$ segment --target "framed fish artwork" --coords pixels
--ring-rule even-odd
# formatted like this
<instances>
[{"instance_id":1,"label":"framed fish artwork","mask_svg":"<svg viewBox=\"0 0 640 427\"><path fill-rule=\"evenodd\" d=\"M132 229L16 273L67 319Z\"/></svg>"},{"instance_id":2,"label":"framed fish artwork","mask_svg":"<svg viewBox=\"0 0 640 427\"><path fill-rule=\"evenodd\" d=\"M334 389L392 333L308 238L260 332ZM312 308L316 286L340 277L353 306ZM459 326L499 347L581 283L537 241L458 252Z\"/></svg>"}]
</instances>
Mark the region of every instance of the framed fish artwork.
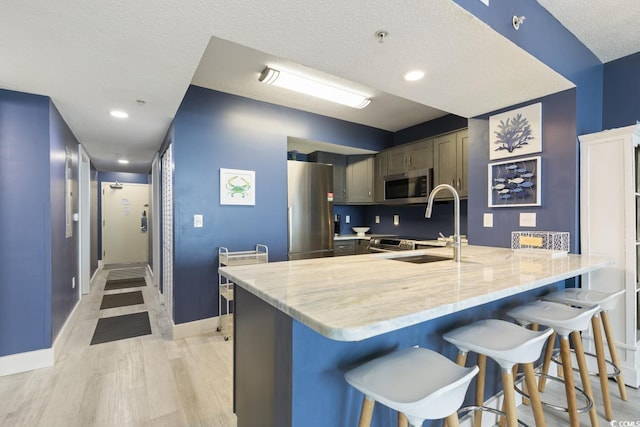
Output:
<instances>
[{"instance_id":1,"label":"framed fish artwork","mask_svg":"<svg viewBox=\"0 0 640 427\"><path fill-rule=\"evenodd\" d=\"M492 163L488 165L488 207L510 207L541 206L541 156L521 158L507 161Z\"/></svg>"},{"instance_id":2,"label":"framed fish artwork","mask_svg":"<svg viewBox=\"0 0 640 427\"><path fill-rule=\"evenodd\" d=\"M490 160L496 160L542 152L542 103L536 103L527 106L494 115L489 117L490 143Z\"/></svg>"}]
</instances>

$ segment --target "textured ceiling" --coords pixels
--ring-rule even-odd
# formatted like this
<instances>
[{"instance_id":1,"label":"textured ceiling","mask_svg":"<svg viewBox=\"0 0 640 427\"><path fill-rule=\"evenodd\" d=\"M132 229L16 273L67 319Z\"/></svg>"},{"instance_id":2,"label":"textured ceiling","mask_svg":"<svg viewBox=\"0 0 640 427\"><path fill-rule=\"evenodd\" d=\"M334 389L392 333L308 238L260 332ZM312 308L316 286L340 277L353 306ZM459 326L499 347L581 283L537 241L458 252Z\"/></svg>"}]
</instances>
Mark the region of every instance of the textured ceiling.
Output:
<instances>
[{"instance_id":1,"label":"textured ceiling","mask_svg":"<svg viewBox=\"0 0 640 427\"><path fill-rule=\"evenodd\" d=\"M640 51L640 33L637 26L640 21L640 2L636 0L562 0L538 0L538 2L554 16L604 63L617 59Z\"/></svg>"},{"instance_id":2,"label":"textured ceiling","mask_svg":"<svg viewBox=\"0 0 640 427\"><path fill-rule=\"evenodd\" d=\"M266 3L255 0L171 2L167 0L111 1L46 0L2 0L0 12L0 88L50 96L77 138L87 149L97 169L146 172L190 83L220 90L385 129L395 130L451 112L463 116L472 116L569 88L571 83L498 34L451 1L328 0ZM375 98L371 105L363 110L354 110L304 98L276 93L275 88L257 84L257 73L267 64L311 71L364 90ZM404 71L420 67L428 73L423 81L409 85L401 79ZM117 121L107 114L113 108L128 110L130 119ZM390 32L384 43L378 43L374 35L379 28ZM574 14L583 11L585 2L557 2L574 6ZM129 158L132 164L121 167L114 162L120 154ZM147 102L138 106L137 99Z\"/></svg>"}]
</instances>

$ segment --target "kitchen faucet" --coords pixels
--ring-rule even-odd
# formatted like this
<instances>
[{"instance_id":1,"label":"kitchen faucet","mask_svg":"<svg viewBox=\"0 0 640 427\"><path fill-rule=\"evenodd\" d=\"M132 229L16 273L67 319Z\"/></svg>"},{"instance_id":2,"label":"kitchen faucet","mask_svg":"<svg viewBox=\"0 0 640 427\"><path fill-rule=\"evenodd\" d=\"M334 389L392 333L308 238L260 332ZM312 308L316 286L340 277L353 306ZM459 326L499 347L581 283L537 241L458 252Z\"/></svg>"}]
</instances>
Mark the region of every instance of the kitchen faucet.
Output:
<instances>
[{"instance_id":1,"label":"kitchen faucet","mask_svg":"<svg viewBox=\"0 0 640 427\"><path fill-rule=\"evenodd\" d=\"M460 200L458 192L451 185L445 184L440 184L433 189L429 196L424 218L431 218L433 203L435 196L440 190L447 189L453 194L454 198L454 240L452 244L454 255L454 261L459 263L461 260L461 246L460 223Z\"/></svg>"}]
</instances>

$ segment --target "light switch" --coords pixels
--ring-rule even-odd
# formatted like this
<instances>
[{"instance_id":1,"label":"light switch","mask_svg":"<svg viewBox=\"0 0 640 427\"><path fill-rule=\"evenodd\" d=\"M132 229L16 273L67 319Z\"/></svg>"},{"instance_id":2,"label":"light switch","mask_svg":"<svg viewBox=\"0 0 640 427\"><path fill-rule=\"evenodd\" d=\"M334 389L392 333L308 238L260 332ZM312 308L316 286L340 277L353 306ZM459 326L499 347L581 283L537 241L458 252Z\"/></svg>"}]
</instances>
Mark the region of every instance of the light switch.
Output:
<instances>
[{"instance_id":1,"label":"light switch","mask_svg":"<svg viewBox=\"0 0 640 427\"><path fill-rule=\"evenodd\" d=\"M345 217L345 221L348 225L350 222L350 215L346 215Z\"/></svg>"},{"instance_id":2,"label":"light switch","mask_svg":"<svg viewBox=\"0 0 640 427\"><path fill-rule=\"evenodd\" d=\"M399 216L398 214L394 214L393 217L393 223L395 226L399 225Z\"/></svg>"},{"instance_id":3,"label":"light switch","mask_svg":"<svg viewBox=\"0 0 640 427\"><path fill-rule=\"evenodd\" d=\"M520 213L520 217L519 224L522 227L536 227L536 213Z\"/></svg>"},{"instance_id":4,"label":"light switch","mask_svg":"<svg viewBox=\"0 0 640 427\"><path fill-rule=\"evenodd\" d=\"M203 215L199 214L195 214L194 217L194 228L199 228L203 227Z\"/></svg>"},{"instance_id":5,"label":"light switch","mask_svg":"<svg viewBox=\"0 0 640 427\"><path fill-rule=\"evenodd\" d=\"M380 223L380 217L381 216L377 215L375 217L375 223L378 224Z\"/></svg>"},{"instance_id":6,"label":"light switch","mask_svg":"<svg viewBox=\"0 0 640 427\"><path fill-rule=\"evenodd\" d=\"M483 218L483 226L486 227L493 227L493 214L491 213L484 213Z\"/></svg>"}]
</instances>

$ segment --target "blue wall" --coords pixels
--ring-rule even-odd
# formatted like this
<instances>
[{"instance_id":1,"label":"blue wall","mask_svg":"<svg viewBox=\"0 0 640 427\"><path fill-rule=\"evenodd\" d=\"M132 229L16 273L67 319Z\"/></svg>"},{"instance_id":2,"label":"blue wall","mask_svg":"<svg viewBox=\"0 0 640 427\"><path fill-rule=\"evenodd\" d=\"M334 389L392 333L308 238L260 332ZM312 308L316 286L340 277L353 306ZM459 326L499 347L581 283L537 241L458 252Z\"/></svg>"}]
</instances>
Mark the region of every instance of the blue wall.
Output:
<instances>
[{"instance_id":1,"label":"blue wall","mask_svg":"<svg viewBox=\"0 0 640 427\"><path fill-rule=\"evenodd\" d=\"M102 260L102 197L101 190L103 181L104 182L135 183L140 184L149 184L149 175L147 174L122 172L113 172L99 171L97 175L98 182L97 183L98 196L97 213L97 237L98 259Z\"/></svg>"},{"instance_id":2,"label":"blue wall","mask_svg":"<svg viewBox=\"0 0 640 427\"><path fill-rule=\"evenodd\" d=\"M8 91L0 89L0 236L0 338L0 356L51 347L51 221L49 161L49 99L45 97Z\"/></svg>"},{"instance_id":3,"label":"blue wall","mask_svg":"<svg viewBox=\"0 0 640 427\"><path fill-rule=\"evenodd\" d=\"M291 136L380 151L392 145L393 140L390 132L197 87L190 86L174 120L174 308L175 324L217 316L217 248L225 245L232 251L252 249L257 243L268 244L271 261L286 260L287 137ZM219 168L251 170L256 172L256 206L222 206L219 202ZM193 217L195 213L204 215L204 228L193 228Z\"/></svg>"},{"instance_id":4,"label":"blue wall","mask_svg":"<svg viewBox=\"0 0 640 427\"><path fill-rule=\"evenodd\" d=\"M577 219L578 205L577 179L578 173L578 147L576 142L575 109L575 90L572 89L537 100L533 100L525 105L541 101L542 105L542 137L543 151L539 154L542 158L542 207L522 207L488 208L487 194L489 154L489 117L492 113L470 120L469 176L475 179L469 179L468 219L469 239L471 244L505 247L509 247L511 231L525 230L564 231L571 231L571 242L574 252L578 247L578 223ZM520 228L519 223L520 212L536 212L538 225L534 228ZM483 213L493 213L494 228L483 228Z\"/></svg>"},{"instance_id":5,"label":"blue wall","mask_svg":"<svg viewBox=\"0 0 640 427\"><path fill-rule=\"evenodd\" d=\"M466 118L450 114L449 115L419 124L413 126L402 130L397 131L394 135L394 145L399 145L416 141L425 138L427 138L455 131L460 129L467 128L467 118Z\"/></svg>"},{"instance_id":6,"label":"blue wall","mask_svg":"<svg viewBox=\"0 0 640 427\"><path fill-rule=\"evenodd\" d=\"M638 77L640 74L640 52L632 55L604 64L604 99L603 128L608 129L631 125L640 120L640 80Z\"/></svg>"},{"instance_id":7,"label":"blue wall","mask_svg":"<svg viewBox=\"0 0 640 427\"><path fill-rule=\"evenodd\" d=\"M458 4L486 23L496 31L525 50L576 85L576 126L578 135L599 131L602 127L603 77L603 66L599 59L537 2L531 1L491 0L489 8L477 0L453 0ZM517 32L512 28L512 19L514 15L527 17L525 22Z\"/></svg>"},{"instance_id":8,"label":"blue wall","mask_svg":"<svg viewBox=\"0 0 640 427\"><path fill-rule=\"evenodd\" d=\"M78 285L77 279L78 265L78 223L73 221L73 235L65 238L66 224L65 195L65 148L70 152L72 159L72 177L71 190L73 195L72 212L78 212L78 141L62 118L55 106L51 102L50 109L50 169L51 191L50 197L51 205L51 243L52 247L51 262L52 330L54 339L64 324L78 300ZM76 277L76 288L72 287L72 279Z\"/></svg>"}]
</instances>

